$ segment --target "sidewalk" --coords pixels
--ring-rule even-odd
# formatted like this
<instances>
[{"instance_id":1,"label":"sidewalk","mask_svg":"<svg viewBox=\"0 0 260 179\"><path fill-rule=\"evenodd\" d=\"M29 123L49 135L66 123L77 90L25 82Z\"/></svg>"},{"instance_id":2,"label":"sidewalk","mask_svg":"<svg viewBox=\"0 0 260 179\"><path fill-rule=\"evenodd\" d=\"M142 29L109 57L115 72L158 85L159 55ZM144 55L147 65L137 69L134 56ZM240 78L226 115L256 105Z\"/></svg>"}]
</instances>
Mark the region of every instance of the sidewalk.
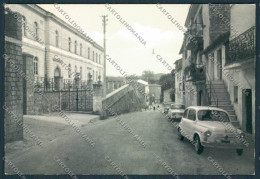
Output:
<instances>
[{"instance_id":1,"label":"sidewalk","mask_svg":"<svg viewBox=\"0 0 260 179\"><path fill-rule=\"evenodd\" d=\"M69 123L58 113L50 113L42 115L24 115L24 125L30 132L26 132L24 127L24 133L23 131L24 139L21 141L16 141L5 144L5 156L10 157L14 155L18 155L26 151L32 147L37 145L36 141L32 138L32 134L39 138L43 145L44 146L50 142L60 137L65 137L70 134L70 130L73 130L70 124L73 123L79 128L94 124L99 119L98 115L87 114L73 113L69 113L65 112L66 116L72 121Z\"/></svg>"}]
</instances>

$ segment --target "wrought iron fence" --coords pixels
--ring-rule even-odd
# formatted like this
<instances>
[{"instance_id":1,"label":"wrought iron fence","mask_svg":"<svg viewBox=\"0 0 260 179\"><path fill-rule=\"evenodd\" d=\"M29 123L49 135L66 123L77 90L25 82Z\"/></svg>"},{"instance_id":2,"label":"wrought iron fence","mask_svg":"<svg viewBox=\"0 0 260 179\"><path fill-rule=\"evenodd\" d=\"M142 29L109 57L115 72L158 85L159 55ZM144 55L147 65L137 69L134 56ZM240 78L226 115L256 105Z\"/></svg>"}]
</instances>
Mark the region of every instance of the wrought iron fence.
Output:
<instances>
[{"instance_id":1,"label":"wrought iron fence","mask_svg":"<svg viewBox=\"0 0 260 179\"><path fill-rule=\"evenodd\" d=\"M255 55L255 26L254 26L249 29L232 40L227 44L227 57L226 64L230 64L232 63L244 61L254 57Z\"/></svg>"},{"instance_id":2,"label":"wrought iron fence","mask_svg":"<svg viewBox=\"0 0 260 179\"><path fill-rule=\"evenodd\" d=\"M38 90L36 91L60 91L60 90L64 91L80 89L87 89L90 87L87 85L87 81L81 80L78 81L70 79L59 79L55 80L55 78L50 78L34 76L34 88Z\"/></svg>"}]
</instances>

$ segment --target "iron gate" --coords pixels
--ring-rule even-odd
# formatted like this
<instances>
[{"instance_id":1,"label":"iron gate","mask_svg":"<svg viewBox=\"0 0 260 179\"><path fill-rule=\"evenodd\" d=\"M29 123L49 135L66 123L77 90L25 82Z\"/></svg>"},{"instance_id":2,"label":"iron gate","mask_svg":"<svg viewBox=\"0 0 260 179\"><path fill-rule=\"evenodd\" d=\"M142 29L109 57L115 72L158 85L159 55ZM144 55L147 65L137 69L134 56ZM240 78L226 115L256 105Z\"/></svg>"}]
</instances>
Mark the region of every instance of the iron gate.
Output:
<instances>
[{"instance_id":1,"label":"iron gate","mask_svg":"<svg viewBox=\"0 0 260 179\"><path fill-rule=\"evenodd\" d=\"M85 111L89 112L93 111L93 94L91 90L81 89L72 89L74 90L62 91L61 94L61 102L62 110L69 111Z\"/></svg>"}]
</instances>

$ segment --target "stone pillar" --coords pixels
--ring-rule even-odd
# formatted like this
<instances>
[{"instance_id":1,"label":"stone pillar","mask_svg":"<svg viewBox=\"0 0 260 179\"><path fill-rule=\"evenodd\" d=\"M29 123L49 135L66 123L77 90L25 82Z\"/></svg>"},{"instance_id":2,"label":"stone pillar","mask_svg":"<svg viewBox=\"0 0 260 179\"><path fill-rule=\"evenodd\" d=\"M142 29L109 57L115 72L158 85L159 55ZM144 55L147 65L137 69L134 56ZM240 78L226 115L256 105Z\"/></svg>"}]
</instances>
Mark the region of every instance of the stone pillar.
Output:
<instances>
[{"instance_id":1,"label":"stone pillar","mask_svg":"<svg viewBox=\"0 0 260 179\"><path fill-rule=\"evenodd\" d=\"M23 71L27 78L23 79L23 93L24 97L23 104L23 113L29 115L34 114L34 81L33 64L33 56L29 54L23 54L23 63L24 63L23 67ZM36 87L36 91L38 91L37 89Z\"/></svg>"},{"instance_id":2,"label":"stone pillar","mask_svg":"<svg viewBox=\"0 0 260 179\"><path fill-rule=\"evenodd\" d=\"M99 112L97 113L102 114L102 94L103 96L102 84L93 84L94 95L93 98L93 111L95 112Z\"/></svg>"},{"instance_id":3,"label":"stone pillar","mask_svg":"<svg viewBox=\"0 0 260 179\"><path fill-rule=\"evenodd\" d=\"M4 87L5 101L5 105L3 106L4 110L4 116L5 138L5 142L8 142L18 140L23 140L23 80L24 76L23 71L22 46L21 42L22 38L22 34L21 21L18 20L19 19L21 20L21 15L17 13L13 12L9 9L6 9L5 20L5 45L4 43L5 50L5 54L3 55L4 59L5 66Z\"/></svg>"},{"instance_id":4,"label":"stone pillar","mask_svg":"<svg viewBox=\"0 0 260 179\"><path fill-rule=\"evenodd\" d=\"M88 74L87 87L87 89L92 90L93 88L93 83L92 76L89 72Z\"/></svg>"}]
</instances>

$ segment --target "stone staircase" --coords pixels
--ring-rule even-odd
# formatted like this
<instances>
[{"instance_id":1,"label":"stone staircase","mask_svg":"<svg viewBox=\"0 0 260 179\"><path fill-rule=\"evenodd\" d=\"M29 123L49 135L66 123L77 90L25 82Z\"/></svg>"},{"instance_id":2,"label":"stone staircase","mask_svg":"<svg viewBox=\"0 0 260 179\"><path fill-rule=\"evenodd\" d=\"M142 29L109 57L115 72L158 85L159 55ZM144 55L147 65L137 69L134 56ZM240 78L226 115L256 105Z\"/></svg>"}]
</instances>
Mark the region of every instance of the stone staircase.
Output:
<instances>
[{"instance_id":1,"label":"stone staircase","mask_svg":"<svg viewBox=\"0 0 260 179\"><path fill-rule=\"evenodd\" d=\"M230 96L224 84L224 81L222 80L213 80L215 81L211 81L211 89L209 83L206 84L208 94L209 96L211 92L212 97L208 99L211 99L211 105L209 106L216 107L223 109L227 111L230 117L231 122L235 127L240 128L235 111L232 104L231 105ZM219 102L216 102L217 101Z\"/></svg>"}]
</instances>

